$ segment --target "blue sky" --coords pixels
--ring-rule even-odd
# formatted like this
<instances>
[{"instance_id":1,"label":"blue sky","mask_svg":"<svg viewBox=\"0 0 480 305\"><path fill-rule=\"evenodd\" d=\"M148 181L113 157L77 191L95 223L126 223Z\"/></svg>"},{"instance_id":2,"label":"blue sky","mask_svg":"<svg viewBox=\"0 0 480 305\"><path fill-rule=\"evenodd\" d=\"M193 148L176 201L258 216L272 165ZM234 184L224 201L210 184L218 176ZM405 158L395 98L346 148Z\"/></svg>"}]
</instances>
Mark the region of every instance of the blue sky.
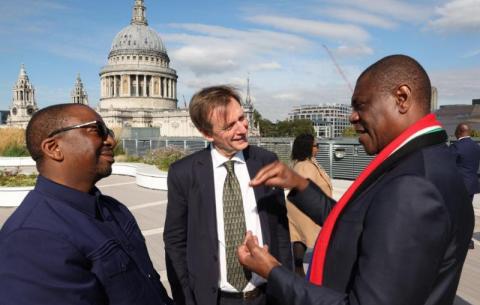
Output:
<instances>
[{"instance_id":1,"label":"blue sky","mask_svg":"<svg viewBox=\"0 0 480 305\"><path fill-rule=\"evenodd\" d=\"M245 93L247 75L251 79L251 93L255 106L263 116L273 120L284 119L294 105L328 103L350 103L351 92L322 45L329 47L352 87L361 71L377 60L387 55L401 53L414 57L425 67L439 93L439 104L470 104L472 98L480 98L480 0L426 0L410 1L388 0L269 0L259 1L241 0L177 1L145 0L149 25L159 33L168 51L171 67L177 70L179 107L200 87L223 83L233 84ZM89 95L90 104L96 107L99 97L99 71L106 63L111 43L116 33L129 24L134 0L18 0L14 1L0 0L0 109L8 109L11 102L11 89L18 76L20 65L24 63L31 81L36 89L38 107L69 101L77 73L79 72Z\"/></svg>"}]
</instances>

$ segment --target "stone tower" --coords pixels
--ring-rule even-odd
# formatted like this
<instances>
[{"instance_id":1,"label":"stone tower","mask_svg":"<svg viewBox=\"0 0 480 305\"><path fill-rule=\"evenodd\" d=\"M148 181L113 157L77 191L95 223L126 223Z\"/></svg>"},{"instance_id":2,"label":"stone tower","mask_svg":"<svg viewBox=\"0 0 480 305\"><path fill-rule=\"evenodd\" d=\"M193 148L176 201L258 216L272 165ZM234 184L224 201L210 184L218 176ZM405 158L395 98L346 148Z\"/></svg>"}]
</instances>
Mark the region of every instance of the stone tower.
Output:
<instances>
[{"instance_id":1,"label":"stone tower","mask_svg":"<svg viewBox=\"0 0 480 305\"><path fill-rule=\"evenodd\" d=\"M28 76L22 63L20 71L17 82L13 88L13 94L12 103L10 109L10 113L7 119L7 125L12 126L10 127L26 128L27 125L34 112L36 112L38 109L35 99L35 88L31 85Z\"/></svg>"},{"instance_id":2,"label":"stone tower","mask_svg":"<svg viewBox=\"0 0 480 305\"><path fill-rule=\"evenodd\" d=\"M250 94L250 80L248 76L247 81L247 91L245 101L243 104L243 107L245 115L248 121L249 127L249 135L252 136L259 136L260 134L259 129L256 125L255 127L254 116L254 109L252 101Z\"/></svg>"},{"instance_id":3,"label":"stone tower","mask_svg":"<svg viewBox=\"0 0 480 305\"><path fill-rule=\"evenodd\" d=\"M85 89L79 74L77 74L76 83L75 81L75 86L71 93L71 102L74 103L88 105L88 95Z\"/></svg>"}]
</instances>

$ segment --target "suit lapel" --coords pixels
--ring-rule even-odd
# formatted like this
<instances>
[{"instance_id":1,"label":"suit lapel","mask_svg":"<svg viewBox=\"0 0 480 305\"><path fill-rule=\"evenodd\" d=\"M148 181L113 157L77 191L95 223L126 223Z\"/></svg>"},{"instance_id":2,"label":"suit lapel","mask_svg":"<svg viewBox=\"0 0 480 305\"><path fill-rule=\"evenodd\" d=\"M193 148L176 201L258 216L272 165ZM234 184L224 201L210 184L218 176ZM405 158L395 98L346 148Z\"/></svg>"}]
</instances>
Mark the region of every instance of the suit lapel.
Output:
<instances>
[{"instance_id":1,"label":"suit lapel","mask_svg":"<svg viewBox=\"0 0 480 305\"><path fill-rule=\"evenodd\" d=\"M218 249L218 236L217 231L216 208L214 184L213 166L210 149L208 148L201 152L196 163L195 177L198 182L200 187L199 192L200 197L198 211L204 215L205 222L210 240L216 249Z\"/></svg>"},{"instance_id":2,"label":"suit lapel","mask_svg":"<svg viewBox=\"0 0 480 305\"><path fill-rule=\"evenodd\" d=\"M264 186L253 187L256 202L257 206L257 210L259 215L262 233L263 243L270 245L271 238L270 234L269 219L266 209L261 205L265 204L261 200L265 195L266 187ZM255 159L255 156L249 145L243 152L250 178L252 179L261 168L262 168L263 164L259 161Z\"/></svg>"}]
</instances>

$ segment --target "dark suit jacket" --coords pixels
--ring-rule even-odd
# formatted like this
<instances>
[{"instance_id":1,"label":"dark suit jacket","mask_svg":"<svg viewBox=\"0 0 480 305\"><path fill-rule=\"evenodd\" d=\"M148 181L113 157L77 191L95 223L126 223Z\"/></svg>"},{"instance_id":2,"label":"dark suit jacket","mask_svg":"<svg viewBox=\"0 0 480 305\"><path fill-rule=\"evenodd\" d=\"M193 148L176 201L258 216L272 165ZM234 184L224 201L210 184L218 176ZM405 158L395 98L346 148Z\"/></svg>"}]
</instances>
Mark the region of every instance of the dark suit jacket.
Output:
<instances>
[{"instance_id":1,"label":"dark suit jacket","mask_svg":"<svg viewBox=\"0 0 480 305\"><path fill-rule=\"evenodd\" d=\"M333 232L326 256L323 286L316 286L280 267L274 268L268 278L267 295L279 304L292 305L331 304L405 305L422 304L452 304L454 299L473 226L473 211L467 192L448 147L444 143L424 147L395 160L380 176L349 203L340 216ZM322 194L311 182L304 192L290 194L289 199L319 223L323 223L335 202Z\"/></svg>"},{"instance_id":2,"label":"dark suit jacket","mask_svg":"<svg viewBox=\"0 0 480 305\"><path fill-rule=\"evenodd\" d=\"M212 305L217 303L219 275L218 246L214 185L213 180L213 167L210 149L208 148L183 158L170 167L168 177L168 203L164 234L168 278L172 289L173 297L177 304L187 304ZM292 261L284 195L283 190L261 186L254 189L261 225L264 243L269 245L270 252L288 269L292 269ZM243 151L249 174L253 178L260 168L278 159L274 154L258 147L250 146Z\"/></svg>"},{"instance_id":3,"label":"dark suit jacket","mask_svg":"<svg viewBox=\"0 0 480 305\"><path fill-rule=\"evenodd\" d=\"M480 146L474 141L469 137L467 137L451 144L450 147L456 158L456 162L459 170L462 175L469 194L472 195L480 192L480 186L479 181L477 176L477 172L479 167L480 155Z\"/></svg>"}]
</instances>

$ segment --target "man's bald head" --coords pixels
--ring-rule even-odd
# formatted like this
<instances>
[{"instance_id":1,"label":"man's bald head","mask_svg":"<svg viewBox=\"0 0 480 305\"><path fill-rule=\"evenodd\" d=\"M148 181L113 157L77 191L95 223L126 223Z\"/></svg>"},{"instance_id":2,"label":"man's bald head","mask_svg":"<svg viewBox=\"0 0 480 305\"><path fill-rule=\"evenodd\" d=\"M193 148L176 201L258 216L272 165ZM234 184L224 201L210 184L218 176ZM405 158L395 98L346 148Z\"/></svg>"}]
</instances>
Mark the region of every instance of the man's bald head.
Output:
<instances>
[{"instance_id":1,"label":"man's bald head","mask_svg":"<svg viewBox=\"0 0 480 305\"><path fill-rule=\"evenodd\" d=\"M26 140L27 148L32 158L37 162L37 167L41 164L43 156L41 145L42 141L45 140L52 131L59 129L65 126L71 112L78 107L86 107L90 109L87 105L67 103L69 104L59 104L50 106L42 109L34 113L27 126L26 131Z\"/></svg>"},{"instance_id":2,"label":"man's bald head","mask_svg":"<svg viewBox=\"0 0 480 305\"><path fill-rule=\"evenodd\" d=\"M458 124L455 131L455 135L457 139L463 137L467 136L471 136L471 130L468 124L464 123L459 123L461 124Z\"/></svg>"},{"instance_id":3,"label":"man's bald head","mask_svg":"<svg viewBox=\"0 0 480 305\"><path fill-rule=\"evenodd\" d=\"M431 94L431 84L428 75L422 66L414 59L405 55L392 55L383 58L370 66L360 75L359 80L368 76L371 84L382 93L392 93L398 88L403 85L409 86L412 94L412 98L416 101L419 110L422 111L421 116L425 115L430 112Z\"/></svg>"}]
</instances>

